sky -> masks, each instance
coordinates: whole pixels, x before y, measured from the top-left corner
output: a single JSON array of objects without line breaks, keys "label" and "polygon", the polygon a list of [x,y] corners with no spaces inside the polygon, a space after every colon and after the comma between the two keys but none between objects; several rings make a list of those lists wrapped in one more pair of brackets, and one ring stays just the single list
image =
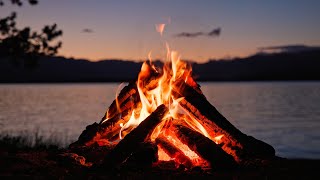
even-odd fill
[{"label": "sky", "polygon": [[[57,23],[58,27],[63,30],[63,36],[59,39],[64,43],[58,55],[69,57],[87,59],[94,61],[105,59],[145,60],[148,56],[148,52],[152,51],[152,58],[163,58],[165,53],[165,42],[169,44],[171,49],[178,51],[181,55],[182,59],[200,62],[205,62],[209,59],[216,59],[248,56],[256,53],[258,47],[300,44],[311,45],[315,46],[320,45],[320,0],[269,0],[265,1],[251,0],[224,1],[212,0],[134,0],[107,0],[103,1],[99,0],[39,0],[39,4],[35,7],[26,4],[22,7],[18,7],[7,4],[0,8],[0,17],[8,16],[12,11],[18,12],[18,27],[30,26],[35,30],[40,30],[44,25]],[[198,32],[207,33],[217,28],[222,28],[219,36],[178,37],[176,35],[183,32],[193,33]],[[167,24],[162,37],[156,32],[155,27],[159,23]],[[84,29],[90,30],[85,33]]]}]

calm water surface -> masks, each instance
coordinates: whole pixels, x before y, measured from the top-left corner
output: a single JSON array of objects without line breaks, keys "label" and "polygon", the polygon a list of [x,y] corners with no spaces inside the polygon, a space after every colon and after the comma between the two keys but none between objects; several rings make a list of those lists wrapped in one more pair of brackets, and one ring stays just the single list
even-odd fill
[{"label": "calm water surface", "polygon": [[[201,83],[202,89],[207,98],[229,121],[243,132],[271,144],[276,150],[277,155],[290,158],[320,158],[320,82],[246,82],[236,83]],[[4,84],[0,85],[0,134],[4,134],[9,133],[15,135],[26,134],[33,135],[37,133],[46,138],[50,139],[54,138],[66,145],[75,140],[88,124],[99,121],[114,98],[118,83],[107,83],[105,84]]]}]

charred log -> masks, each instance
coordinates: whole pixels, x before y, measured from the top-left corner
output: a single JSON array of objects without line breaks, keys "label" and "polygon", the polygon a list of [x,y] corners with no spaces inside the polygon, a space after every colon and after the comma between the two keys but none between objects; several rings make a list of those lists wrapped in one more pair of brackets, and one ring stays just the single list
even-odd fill
[{"label": "charred log", "polygon": [[96,131],[97,133],[100,127],[99,126],[100,125],[96,123],[96,122],[92,124],[87,126],[85,130],[81,133],[77,141],[70,144],[69,147],[70,148],[75,148],[85,145],[85,143],[90,141],[91,140],[96,136]]},{"label": "charred log", "polygon": [[99,124],[103,124],[101,123],[105,121],[104,120],[113,118],[113,117],[122,112],[126,110],[131,108],[134,103],[131,102],[136,102],[138,97],[136,94],[137,92],[136,82],[131,82],[121,90],[119,94],[109,107],[105,114],[102,118]]},{"label": "charred log", "polygon": [[128,121],[131,110],[126,110],[120,114],[110,119],[105,123],[101,124],[93,123],[92,125],[88,125],[85,130],[81,133],[77,141],[71,144],[69,147],[74,148],[74,147],[89,146],[102,139],[110,144],[112,144],[112,137],[113,137],[118,133],[119,133],[120,128],[121,128],[119,124],[121,123],[125,123]]},{"label": "charred log", "polygon": [[135,152],[139,144],[145,142],[146,139],[150,138],[150,136],[154,129],[161,121],[164,116],[167,112],[168,110],[166,106],[161,104],[158,108],[143,121],[134,129],[122,139],[110,153],[106,156],[101,165],[103,167],[109,167],[118,166],[122,164],[133,152]]},{"label": "charred log", "polygon": [[215,143],[205,136],[198,132],[181,125],[174,125],[172,127],[178,138],[192,150],[195,152],[201,157],[209,162],[212,168],[217,169],[226,169],[235,168],[237,165],[235,161],[232,156],[228,154],[223,150]]},{"label": "charred log", "polygon": [[230,154],[232,154],[236,160],[240,161],[248,157],[256,157],[267,158],[275,156],[275,151],[273,147],[268,144],[254,138],[246,135],[239,130],[235,127],[222,115],[217,111],[217,109],[208,102],[204,95],[199,93],[193,88],[186,84],[182,81],[176,82],[176,87],[173,94],[176,98],[179,97],[186,97],[180,101],[180,105],[185,109],[204,126],[212,137],[216,136],[218,134],[222,134],[224,135],[223,139],[224,143],[223,149]]},{"label": "charred log", "polygon": [[192,163],[190,159],[179,149],[170,143],[164,135],[159,135],[156,139],[156,144],[162,148],[170,157],[175,159],[178,163],[182,164],[186,167],[188,168],[192,167]]},{"label": "charred log", "polygon": [[141,170],[146,170],[146,168],[151,168],[153,163],[157,162],[158,160],[158,150],[157,145],[151,142],[144,142],[140,144],[139,144],[135,152],[133,152],[121,166],[121,169],[127,168],[132,169],[136,169],[138,170],[143,169]]}]

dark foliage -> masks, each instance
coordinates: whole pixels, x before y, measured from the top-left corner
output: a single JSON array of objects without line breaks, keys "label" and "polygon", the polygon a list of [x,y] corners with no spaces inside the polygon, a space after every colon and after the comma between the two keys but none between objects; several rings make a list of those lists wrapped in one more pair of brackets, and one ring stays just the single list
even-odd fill
[{"label": "dark foliage", "polygon": [[[10,0],[10,3],[14,5],[21,6],[24,4],[22,3],[27,1],[30,5],[34,5],[38,4],[38,0],[27,0],[23,1],[19,0]],[[0,0],[0,6],[3,6],[5,4],[3,0]]]},{"label": "dark foliage", "polygon": [[[39,56],[44,55],[50,56],[55,55],[58,51],[62,44],[61,41],[56,42],[55,40],[62,35],[62,31],[57,29],[57,25],[56,24],[44,26],[41,32],[32,31],[30,27],[25,27],[21,29],[17,28],[16,24],[17,12],[13,12],[8,16],[0,19],[0,58],[9,58],[13,64],[17,66],[30,67],[35,67],[37,64]],[[22,5],[22,1],[18,0],[11,0],[12,4]],[[36,5],[38,1],[33,0],[29,0],[30,5]],[[0,4],[4,4],[1,0]]]},{"label": "dark foliage", "polygon": [[5,149],[13,151],[20,150],[39,150],[43,149],[43,150],[47,149],[54,150],[59,149],[60,145],[58,144],[60,143],[53,139],[45,139],[37,133],[33,136],[28,135],[30,136],[25,135],[21,136],[1,135],[0,136],[0,145],[2,149]]}]

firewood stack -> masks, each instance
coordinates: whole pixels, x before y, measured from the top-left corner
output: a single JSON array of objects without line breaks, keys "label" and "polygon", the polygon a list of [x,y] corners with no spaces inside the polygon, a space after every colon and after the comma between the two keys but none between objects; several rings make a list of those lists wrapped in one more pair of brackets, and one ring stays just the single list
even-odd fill
[{"label": "firewood stack", "polygon": [[[109,146],[113,149],[95,165],[104,168],[120,166],[130,159],[131,156],[141,150],[141,145],[146,143],[166,153],[167,156],[177,164],[177,166],[182,165],[187,168],[191,168],[197,166],[208,167],[212,169],[228,169],[247,166],[249,164],[257,165],[257,160],[265,160],[272,159],[275,155],[275,151],[273,147],[268,144],[254,138],[243,133],[235,127],[209,103],[203,94],[199,86],[189,74],[173,81],[171,89],[171,93],[174,98],[179,100],[179,105],[187,115],[187,119],[193,119],[193,121],[182,120],[176,117],[166,117],[170,110],[168,104],[163,104],[159,106],[144,120],[136,126],[128,128],[122,135],[122,139],[119,138],[119,133],[124,124],[128,122],[134,109],[141,108],[141,100],[139,96],[138,87],[142,87],[146,90],[153,90],[162,76],[163,72],[156,70],[149,61],[144,64],[143,70],[144,72],[143,76],[138,75],[139,81],[131,82],[123,88],[111,105],[100,122],[87,126],[78,139],[78,140],[70,145],[71,149],[94,146]],[[169,137],[174,137],[175,141],[182,143],[187,146],[189,150],[196,154],[198,159],[194,159],[173,142]],[[199,126],[203,127],[207,135],[200,130]],[[153,165],[162,159],[158,160],[154,160]],[[214,140],[219,136],[221,139]]]}]

